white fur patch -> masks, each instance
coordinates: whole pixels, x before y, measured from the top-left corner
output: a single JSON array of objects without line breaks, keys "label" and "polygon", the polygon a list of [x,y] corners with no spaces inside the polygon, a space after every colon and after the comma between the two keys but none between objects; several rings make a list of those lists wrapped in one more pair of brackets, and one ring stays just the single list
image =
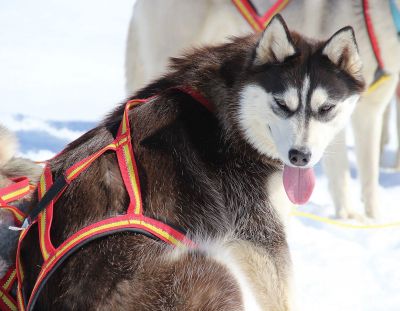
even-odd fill
[{"label": "white fur patch", "polygon": [[296,53],[295,49],[289,40],[284,26],[279,18],[274,18],[267,27],[264,32],[257,48],[256,53],[256,64],[263,64],[274,60],[274,56],[280,63],[287,57]]},{"label": "white fur patch", "polygon": [[301,96],[302,100],[303,108],[305,108],[307,100],[307,96],[309,92],[310,88],[310,78],[307,74],[304,79],[302,88],[301,92]]},{"label": "white fur patch", "polygon": [[16,153],[18,144],[17,145],[17,140],[14,134],[1,125],[0,126],[0,166],[1,166],[8,162],[15,154]]},{"label": "white fur patch", "polygon": [[269,194],[268,199],[274,209],[280,217],[283,224],[286,224],[289,218],[290,212],[293,205],[290,201],[284,189],[282,172],[276,172],[268,178],[268,182],[266,187],[267,189],[267,193]]},{"label": "white fur patch", "polygon": [[271,133],[268,127],[272,120],[277,118],[271,110],[271,106],[274,100],[272,94],[267,93],[264,89],[257,85],[252,84],[245,87],[241,93],[240,97],[239,124],[248,142],[257,150],[261,153],[276,159],[280,158],[277,149],[271,136]]},{"label": "white fur patch", "polygon": [[[225,239],[210,241],[197,241],[198,249],[207,254],[207,257],[214,259],[218,263],[226,267],[237,282],[241,292],[244,308],[245,311],[261,311],[262,309],[257,303],[250,283],[248,278],[242,270],[239,262],[235,259],[235,255],[231,252],[227,244],[230,239],[228,237]],[[186,248],[182,247],[180,248],[175,248],[168,256],[170,260],[176,261],[189,250]]]},{"label": "white fur patch", "polygon": [[245,311],[261,311],[262,309],[257,302],[248,278],[241,269],[239,264],[229,250],[220,245],[215,251],[208,251],[215,260],[226,267],[234,277],[237,280],[242,296],[244,308]]},{"label": "white fur patch", "polygon": [[[323,50],[322,53],[326,55],[333,63],[342,67],[342,69],[353,75],[357,77],[361,74],[362,63],[360,58],[353,33],[353,31],[349,28],[340,31],[333,35]],[[346,51],[345,57],[343,59],[342,57]]]},{"label": "white fur patch", "polygon": [[319,108],[320,107],[325,103],[326,103],[328,99],[328,95],[327,91],[323,88],[319,86],[317,87],[316,87],[312,94],[311,99],[311,109],[315,112],[317,112]]},{"label": "white fur patch", "polygon": [[294,111],[298,108],[299,103],[298,92],[297,94],[297,89],[293,87],[290,87],[282,94],[275,95],[275,97],[280,99],[284,101],[289,110]]}]

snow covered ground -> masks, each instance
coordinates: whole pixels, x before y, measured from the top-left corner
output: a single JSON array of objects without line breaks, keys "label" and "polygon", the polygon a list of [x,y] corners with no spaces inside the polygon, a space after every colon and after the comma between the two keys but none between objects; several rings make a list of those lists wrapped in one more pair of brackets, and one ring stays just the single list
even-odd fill
[{"label": "snow covered ground", "polygon": [[[95,0],[77,1],[59,1],[39,0],[22,2],[16,1],[5,1],[0,4],[0,50],[0,122],[17,132],[20,142],[22,155],[37,160],[44,160],[61,150],[64,145],[95,125],[98,120],[117,103],[125,99],[123,69],[125,41],[128,23],[134,0],[104,1]],[[299,310],[350,311],[400,311],[400,228],[359,230],[340,228],[306,219],[292,217],[289,224],[289,241],[293,258],[297,301]],[[400,174],[387,173],[382,170],[380,178],[382,197],[383,222],[400,221]],[[334,211],[327,189],[327,181],[318,166],[317,185],[310,202],[300,210],[332,218]],[[357,180],[351,136],[349,142],[352,177],[351,189],[357,210],[362,211],[359,198],[360,188]],[[394,120],[391,120],[392,139],[386,151],[385,158],[386,165],[394,161],[395,140]]]}]

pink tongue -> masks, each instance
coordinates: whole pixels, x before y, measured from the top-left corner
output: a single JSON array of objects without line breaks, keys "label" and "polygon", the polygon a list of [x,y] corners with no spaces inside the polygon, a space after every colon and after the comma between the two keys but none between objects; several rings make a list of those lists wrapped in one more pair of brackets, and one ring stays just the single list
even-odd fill
[{"label": "pink tongue", "polygon": [[309,199],[313,191],[315,183],[315,177],[314,172],[312,168],[298,168],[292,167],[285,165],[283,173],[283,182],[285,190],[291,202],[295,204],[302,204],[306,203]]}]

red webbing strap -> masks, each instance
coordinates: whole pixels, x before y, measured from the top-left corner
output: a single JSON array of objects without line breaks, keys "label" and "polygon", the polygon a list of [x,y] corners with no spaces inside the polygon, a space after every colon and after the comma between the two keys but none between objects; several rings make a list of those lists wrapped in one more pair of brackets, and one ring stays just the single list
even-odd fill
[{"label": "red webbing strap", "polygon": [[[0,208],[10,211],[13,214],[16,224],[20,226],[25,219],[26,215],[16,207],[8,205],[9,203],[21,199],[30,193],[34,187],[31,186],[27,177],[20,177],[18,178],[13,178],[10,180],[14,183],[6,187],[0,189]],[[11,267],[6,274],[0,281],[0,310],[7,310],[18,311],[17,304],[14,298],[10,295],[10,291],[14,283],[17,279],[17,272],[15,267]]]},{"label": "red webbing strap", "polygon": [[15,266],[9,268],[7,272],[0,281],[0,310],[4,311],[8,311],[10,310],[15,311],[19,310],[17,308],[17,304],[15,300],[10,294],[10,290],[11,290],[13,285],[17,279]]},{"label": "red webbing strap", "polygon": [[22,242],[24,238],[27,234],[32,225],[36,224],[36,220],[35,220],[26,228],[20,233],[18,244],[16,258],[16,268],[18,284],[17,291],[17,302],[18,310],[21,311],[25,311],[25,307],[26,305],[23,294],[22,290],[24,277],[24,274],[21,263],[21,254],[20,256]]},{"label": "red webbing strap", "polygon": [[278,13],[285,8],[289,1],[290,0],[277,0],[271,8],[263,15],[259,16],[249,0],[232,0],[232,1],[242,15],[253,29],[254,31],[259,32],[263,31],[270,21],[274,15]]},{"label": "red webbing strap", "polygon": [[368,0],[364,0],[362,1],[363,5],[363,13],[367,30],[371,45],[377,62],[380,69],[384,69],[384,65],[377,39],[377,38],[374,31],[373,25],[369,11],[370,10]]},{"label": "red webbing strap", "polygon": [[31,192],[31,186],[29,185],[29,181],[27,177],[20,177],[18,178],[12,178],[13,183],[6,187],[2,188],[0,188],[0,206],[5,205],[8,203],[21,199]]},{"label": "red webbing strap", "polygon": [[[68,185],[83,172],[98,158],[107,151],[112,150],[116,152],[121,173],[125,186],[130,197],[130,202],[126,214],[103,220],[79,230],[65,241],[55,250],[51,243],[50,236],[51,219],[43,211],[39,218],[39,227],[41,248],[44,259],[42,267],[30,296],[27,309],[30,310],[40,291],[43,282],[52,270],[57,267],[57,263],[61,261],[82,244],[97,237],[119,231],[129,231],[146,232],[174,246],[181,246],[185,245],[191,247],[196,246],[193,242],[187,239],[185,235],[164,223],[151,218],[145,217],[142,213],[142,202],[137,168],[131,142],[131,132],[129,120],[129,112],[135,105],[146,102],[148,100],[131,100],[126,105],[121,123],[115,140],[110,144],[75,164],[65,172],[65,179]],[[36,221],[34,220],[32,224],[24,230],[20,236],[17,252],[17,269],[18,285],[17,300],[20,310],[25,310],[25,305],[22,293],[23,272],[20,260],[20,249],[23,239],[31,227]],[[50,169],[46,168],[39,185],[39,200],[53,183]],[[188,88],[181,89],[196,99],[201,95],[194,91],[188,93]],[[207,108],[211,107],[204,99],[201,103]],[[65,186],[54,201],[59,197],[66,187]],[[46,210],[53,206],[53,202],[47,206]]]},{"label": "red webbing strap", "polygon": [[199,92],[193,88],[192,87],[184,86],[179,86],[174,89],[180,90],[180,91],[189,95],[194,99],[203,105],[208,111],[213,112],[214,110],[214,106]]},{"label": "red webbing strap", "polygon": [[107,151],[116,151],[117,148],[122,144],[126,143],[126,137],[118,137],[120,138],[116,138],[113,142],[99,150],[95,153],[93,155],[89,156],[78,162],[65,171],[65,178],[68,184],[69,184],[75,179],[83,172],[98,158]]},{"label": "red webbing strap", "polygon": [[[55,249],[51,241],[50,232],[52,222],[54,201],[52,200],[44,210],[39,214],[38,219],[38,225],[39,241],[40,247],[42,254],[44,260],[47,260],[52,253],[53,253]],[[39,182],[38,189],[38,200],[41,200],[46,192],[51,186],[53,184],[52,173],[49,165],[46,165]]]},{"label": "red webbing strap", "polygon": [[15,222],[17,226],[21,226],[26,216],[25,214],[16,207],[7,205],[0,205],[0,209],[2,209],[7,210],[13,214]]},{"label": "red webbing strap", "polygon": [[43,265],[31,294],[27,309],[30,310],[31,304],[35,299],[41,284],[48,274],[56,267],[58,262],[66,256],[71,251],[77,248],[86,241],[110,232],[127,231],[131,228],[136,229],[143,230],[174,246],[184,246],[193,247],[196,245],[186,237],[184,234],[161,222],[141,215],[130,215],[126,214],[97,222],[82,229],[74,234],[61,244],[51,256]]},{"label": "red webbing strap", "polygon": [[126,143],[116,150],[120,170],[125,186],[130,198],[130,202],[127,210],[127,214],[133,214],[140,215],[142,212],[142,203],[140,185],[136,163],[131,141],[131,133],[129,117],[129,112],[134,106],[147,101],[145,100],[131,100],[126,105],[121,123],[117,134],[117,138],[127,137]]}]

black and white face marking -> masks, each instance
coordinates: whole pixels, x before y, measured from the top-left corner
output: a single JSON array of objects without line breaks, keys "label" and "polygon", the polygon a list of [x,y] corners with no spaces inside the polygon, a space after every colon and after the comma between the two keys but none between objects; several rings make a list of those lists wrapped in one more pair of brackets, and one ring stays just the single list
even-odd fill
[{"label": "black and white face marking", "polygon": [[363,80],[358,80],[361,66],[352,28],[346,27],[336,33],[325,43],[308,42],[300,37],[296,48],[286,26],[281,18],[274,18],[264,32],[256,49],[254,65],[249,71],[248,82],[241,90],[240,95],[239,124],[246,138],[259,152],[281,160],[286,164],[292,166],[311,167],[319,161],[325,149],[334,137],[347,123],[363,88]]},{"label": "black and white face marking", "polygon": [[[299,93],[298,99],[299,103],[296,112],[291,118],[290,126],[280,125],[279,131],[274,131],[271,126],[272,138],[278,146],[278,150],[281,158],[287,165],[310,167],[316,164],[322,156],[324,151],[329,143],[334,137],[345,125],[349,119],[355,107],[356,102],[358,101],[359,95],[341,96],[337,99],[323,86],[316,81],[311,82],[310,76],[306,75]],[[282,140],[287,142],[282,144]]]},{"label": "black and white face marking", "polygon": [[[316,164],[320,159],[326,147],[333,138],[347,123],[360,95],[353,95],[341,100],[335,100],[331,98],[323,87],[319,86],[313,89],[310,88],[310,79],[307,75],[300,90],[289,86],[286,91],[279,94],[269,93],[261,86],[254,84],[250,84],[243,89],[241,96],[240,122],[247,138],[253,146],[261,152],[271,157],[281,159],[286,165],[310,167]],[[293,153],[300,153],[297,157],[293,157]]]}]

